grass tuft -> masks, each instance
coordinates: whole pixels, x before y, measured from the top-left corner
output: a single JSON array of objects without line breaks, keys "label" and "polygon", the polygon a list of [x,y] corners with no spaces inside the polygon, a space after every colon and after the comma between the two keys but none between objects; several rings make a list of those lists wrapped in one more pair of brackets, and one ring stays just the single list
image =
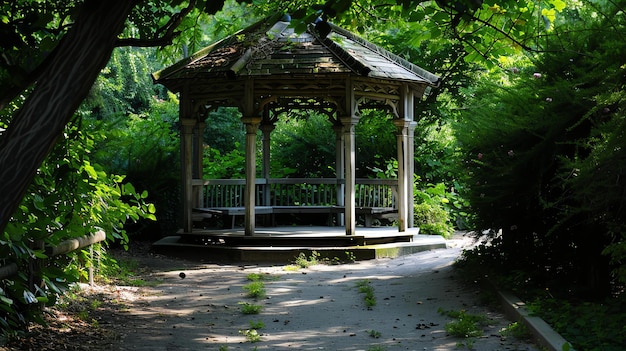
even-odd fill
[{"label": "grass tuft", "polygon": [[258,314],[262,311],[262,306],[260,305],[253,304],[246,302],[240,302],[241,310],[242,313],[247,315],[254,314]]},{"label": "grass tuft", "polygon": [[263,298],[266,296],[266,292],[265,285],[263,282],[259,281],[254,281],[250,283],[243,286],[243,290],[247,291],[247,296],[252,298],[259,299]]},{"label": "grass tuft", "polygon": [[367,308],[371,310],[376,304],[377,303],[376,298],[374,294],[374,289],[371,285],[371,283],[369,280],[365,279],[360,281],[356,283],[356,287],[357,287],[360,293],[364,294],[363,298]]}]

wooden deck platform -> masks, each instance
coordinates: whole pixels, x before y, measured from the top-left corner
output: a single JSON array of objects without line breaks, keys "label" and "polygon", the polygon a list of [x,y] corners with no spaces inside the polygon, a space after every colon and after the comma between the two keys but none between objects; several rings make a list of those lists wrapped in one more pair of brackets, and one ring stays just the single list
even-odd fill
[{"label": "wooden deck platform", "polygon": [[206,262],[243,262],[266,263],[292,263],[301,252],[309,256],[314,250],[324,258],[341,260],[346,257],[362,260],[389,257],[395,257],[416,252],[446,247],[445,239],[439,236],[427,235],[419,235],[419,228],[412,228],[405,232],[400,232],[394,227],[358,227],[354,236],[346,236],[344,227],[304,226],[272,227],[257,228],[254,236],[245,236],[242,229],[214,230],[195,230],[191,233],[180,232],[173,236],[166,237],[154,243],[152,248],[154,252]]}]

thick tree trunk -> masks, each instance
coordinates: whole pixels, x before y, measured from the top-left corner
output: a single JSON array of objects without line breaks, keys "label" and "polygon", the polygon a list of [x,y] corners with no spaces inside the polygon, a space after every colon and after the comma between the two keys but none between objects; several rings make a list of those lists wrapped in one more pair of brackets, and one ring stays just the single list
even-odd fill
[{"label": "thick tree trunk", "polygon": [[106,65],[115,46],[118,35],[124,27],[125,20],[136,2],[129,0],[86,0],[74,25],[55,49],[54,56],[37,81],[32,92],[0,138],[0,233],[4,230],[8,221],[21,201],[38,168],[75,111],[86,96],[102,68]]}]

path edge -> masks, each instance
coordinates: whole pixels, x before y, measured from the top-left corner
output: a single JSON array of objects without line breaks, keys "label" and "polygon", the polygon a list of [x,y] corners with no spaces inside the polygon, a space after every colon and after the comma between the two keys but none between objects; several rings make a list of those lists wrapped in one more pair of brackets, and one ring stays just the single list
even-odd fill
[{"label": "path edge", "polygon": [[526,304],[511,292],[498,290],[493,283],[489,280],[488,285],[496,294],[501,303],[505,313],[510,320],[522,322],[528,329],[532,335],[535,342],[550,351],[575,351],[571,344],[557,332],[547,323],[539,317],[531,315],[526,308]]}]

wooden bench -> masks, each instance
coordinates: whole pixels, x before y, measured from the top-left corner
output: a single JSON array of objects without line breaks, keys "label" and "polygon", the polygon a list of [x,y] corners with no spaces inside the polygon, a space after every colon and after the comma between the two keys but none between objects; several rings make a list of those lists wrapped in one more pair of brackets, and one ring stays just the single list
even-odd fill
[{"label": "wooden bench", "polygon": [[[200,215],[195,218],[211,218],[216,215],[229,218],[229,229],[234,228],[235,224],[235,216],[245,216],[245,207],[214,207],[212,208],[194,208],[193,212]],[[255,206],[255,214],[273,214],[273,209],[269,206]]]},{"label": "wooden bench", "polygon": [[[269,178],[258,178],[255,182],[255,192],[256,214],[263,215],[271,215],[272,226],[276,223],[274,215],[287,214],[328,214],[328,225],[333,225],[334,220],[340,214],[344,212],[344,206],[328,205],[342,202],[340,193],[343,180],[332,178],[287,178],[283,179]],[[199,208],[194,209],[193,216],[196,221],[215,216],[230,217],[230,226],[234,226],[235,216],[245,216],[244,202],[245,194],[245,179],[209,179],[196,181],[194,185],[199,196],[196,203]],[[363,216],[367,227],[372,226],[375,218],[382,218],[388,216],[393,216],[397,189],[397,180],[391,179],[357,179],[355,192],[356,210],[356,215]]]},{"label": "wooden bench", "polygon": [[[328,215],[327,221],[327,225],[332,226],[333,224],[333,220],[335,215],[343,212],[343,207],[337,206],[323,206],[319,205],[313,206],[311,205],[297,206],[272,206],[273,210],[273,214],[324,214]],[[272,224],[275,225],[275,218],[272,218]]]},{"label": "wooden bench", "polygon": [[365,227],[373,227],[373,220],[376,218],[382,217],[383,215],[387,215],[397,213],[396,209],[389,207],[355,207],[355,211],[357,215],[363,215],[365,219]]}]

